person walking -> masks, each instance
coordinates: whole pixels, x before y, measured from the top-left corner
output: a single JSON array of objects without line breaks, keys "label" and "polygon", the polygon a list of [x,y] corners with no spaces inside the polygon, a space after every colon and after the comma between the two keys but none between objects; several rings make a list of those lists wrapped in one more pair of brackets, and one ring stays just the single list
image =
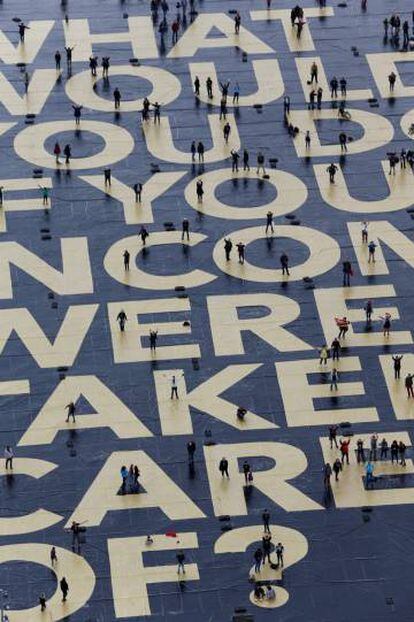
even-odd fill
[{"label": "person walking", "polygon": [[338,338],[336,337],[335,337],[331,344],[332,357],[332,361],[336,361],[335,360],[339,361],[340,351],[341,346]]},{"label": "person walking", "polygon": [[89,67],[91,72],[91,76],[93,77],[97,77],[98,57],[96,56],[90,56],[89,59]]},{"label": "person walking", "polygon": [[49,202],[49,189],[45,186],[43,186],[39,185],[42,195],[42,202],[43,206],[48,206]]},{"label": "person walking", "polygon": [[349,260],[345,260],[342,265],[343,279],[343,287],[350,286],[350,277],[353,276],[353,272],[351,263]]},{"label": "person walking", "polygon": [[47,607],[46,600],[46,596],[44,592],[42,592],[39,597],[39,603],[41,612],[45,611]]},{"label": "person walking", "polygon": [[266,215],[266,221],[265,234],[267,235],[269,229],[270,229],[272,234],[274,233],[273,217],[274,215],[272,211],[268,211]]},{"label": "person walking", "polygon": [[245,481],[245,485],[248,486],[249,484],[249,474],[251,471],[249,463],[245,460],[243,463],[242,467]]},{"label": "person walking", "polygon": [[347,94],[347,80],[343,77],[342,77],[339,82],[341,91],[341,96],[345,98],[346,98]]},{"label": "person walking", "polygon": [[118,314],[116,320],[118,321],[121,333],[125,331],[125,324],[128,320],[127,316],[124,310],[122,308],[121,310]]},{"label": "person walking", "polygon": [[277,559],[277,565],[283,568],[284,566],[284,547],[281,542],[278,542],[278,543],[275,548],[276,555]]},{"label": "person walking", "polygon": [[184,218],[182,222],[182,234],[181,238],[183,242],[185,236],[188,242],[190,240],[190,236],[189,231],[190,233],[190,227],[188,219]]},{"label": "person walking", "polygon": [[365,305],[364,310],[365,308],[366,319],[367,323],[370,323],[372,318],[373,309],[373,305],[371,300],[368,300]]},{"label": "person walking", "polygon": [[271,555],[272,549],[273,548],[272,541],[272,537],[270,533],[265,533],[262,538],[263,563],[264,565],[266,562],[266,558],[270,566],[271,562],[272,563],[270,555]]},{"label": "person walking", "polygon": [[229,261],[233,245],[231,239],[227,238],[225,238],[224,243],[224,248],[226,261]]},{"label": "person walking", "polygon": [[313,88],[309,93],[309,101],[308,110],[312,110],[312,112],[315,108],[315,100],[317,97],[317,92]]},{"label": "person walking", "polygon": [[228,470],[229,466],[228,460],[224,457],[220,460],[219,465],[219,470],[221,473],[222,477],[227,476],[225,477],[229,478],[229,474]]},{"label": "person walking", "polygon": [[178,392],[178,387],[175,374],[173,375],[171,379],[171,388],[170,399],[174,399],[173,398],[179,399]]},{"label": "person walking", "polygon": [[212,77],[207,77],[206,82],[206,87],[208,98],[212,99],[213,97],[213,82],[211,78]]},{"label": "person walking", "polygon": [[140,234],[138,234],[141,239],[142,245],[145,246],[146,246],[146,240],[149,236],[149,233],[145,226],[141,226],[139,233]]},{"label": "person walking", "polygon": [[316,63],[317,62],[313,62],[311,66],[310,73],[310,79],[308,83],[309,85],[313,84],[313,81],[315,81],[317,85],[318,81],[318,67]]},{"label": "person walking", "polygon": [[203,199],[204,192],[203,185],[203,181],[199,180],[196,183],[196,191],[198,202],[201,203]]},{"label": "person walking", "polygon": [[194,456],[196,449],[196,443],[192,440],[187,443],[187,447],[188,459],[189,466],[194,466]]},{"label": "person walking", "polygon": [[241,17],[239,12],[237,10],[234,18],[235,34],[238,35],[239,35],[240,31],[241,21]]},{"label": "person walking", "polygon": [[222,97],[227,103],[228,92],[230,84],[230,81],[225,81],[227,82],[220,82],[220,87],[222,95]]},{"label": "person walking", "polygon": [[324,486],[326,490],[329,490],[331,487],[330,479],[332,475],[332,469],[330,464],[326,463],[324,467]]},{"label": "person walking", "polygon": [[396,379],[400,379],[401,365],[401,361],[403,357],[403,355],[394,355],[393,357],[392,355],[394,374],[394,378]]},{"label": "person walking", "polygon": [[391,444],[390,453],[391,451],[391,461],[393,465],[394,463],[394,461],[396,461],[398,465],[398,456],[399,446],[397,441],[395,440],[393,440]]},{"label": "person walking", "polygon": [[123,465],[120,470],[121,480],[122,480],[121,489],[122,494],[126,494],[126,487],[129,476],[129,474],[128,470],[125,465]]},{"label": "person walking", "polygon": [[119,109],[120,108],[121,100],[121,93],[118,87],[116,87],[113,93],[114,101],[114,105],[115,109]]},{"label": "person walking", "polygon": [[322,365],[322,364],[327,365],[328,357],[329,355],[327,345],[323,345],[320,349],[319,352],[319,364]]},{"label": "person walking", "polygon": [[397,78],[396,74],[392,71],[388,76],[389,86],[391,94],[392,93],[394,92],[395,82],[396,84],[396,78]]},{"label": "person walking", "polygon": [[330,183],[335,183],[335,177],[337,170],[338,172],[338,167],[333,163],[331,163],[326,169],[329,175],[329,179]]},{"label": "person walking", "polygon": [[222,120],[223,117],[225,121],[227,117],[227,106],[226,99],[224,98],[222,98],[220,102],[220,111],[219,120]]},{"label": "person walking", "polygon": [[60,146],[58,142],[56,142],[54,148],[53,147],[53,152],[55,156],[56,160],[56,164],[60,164],[60,162],[59,158],[61,150],[60,151]]},{"label": "person walking", "polygon": [[127,271],[129,271],[130,267],[130,254],[128,250],[126,249],[125,248],[123,255],[124,270]]},{"label": "person walking", "polygon": [[331,94],[331,98],[337,98],[338,94],[337,92],[338,86],[338,81],[335,75],[331,80],[330,82]]},{"label": "person walking", "polygon": [[5,469],[8,470],[8,469],[13,470],[13,463],[14,453],[12,448],[10,445],[6,445],[5,448],[4,453],[5,465]]},{"label": "person walking", "polygon": [[368,246],[369,255],[368,258],[368,263],[375,263],[375,253],[377,245],[376,245],[374,241],[370,241],[369,245]]},{"label": "person walking", "polygon": [[310,149],[311,143],[311,139],[310,132],[311,131],[307,130],[305,136],[305,149],[308,150]]},{"label": "person walking", "polygon": [[254,570],[255,574],[257,574],[261,572],[261,567],[263,559],[263,553],[261,548],[257,548],[254,554],[254,562],[255,560]]},{"label": "person walking", "polygon": [[109,168],[105,168],[103,172],[104,174],[104,185],[107,186],[107,185],[111,186],[111,169]]},{"label": "person walking", "polygon": [[319,87],[317,90],[317,96],[316,94],[317,100],[317,106],[318,110],[321,110],[322,101],[323,95],[323,91],[322,87]]},{"label": "person walking", "polygon": [[81,523],[74,521],[72,521],[71,526],[68,530],[72,532],[72,551],[75,552],[76,547],[77,549],[78,554],[80,554],[80,536],[81,530],[85,530],[86,529],[81,527]]},{"label": "person walking", "polygon": [[257,155],[257,169],[256,173],[259,174],[260,170],[262,170],[264,175],[266,174],[265,167],[264,168],[265,158],[262,152],[260,150]]},{"label": "person walking", "polygon": [[185,573],[185,567],[184,563],[186,558],[184,553],[182,550],[177,553],[176,557],[178,566],[177,569],[177,574],[181,574],[181,571],[184,575]]},{"label": "person walking", "polygon": [[136,492],[139,492],[139,481],[140,473],[139,469],[137,465],[136,464],[133,468],[133,479],[134,485],[136,489]]},{"label": "person walking", "polygon": [[370,486],[371,485],[372,486],[375,480],[373,473],[374,473],[374,466],[370,460],[366,463],[365,467],[366,477],[366,487]]},{"label": "person walking", "polygon": [[81,112],[83,108],[83,106],[81,105],[72,105],[72,107],[74,111],[75,125],[78,126],[80,125],[81,116]]},{"label": "person walking", "polygon": [[284,251],[280,257],[280,261],[282,269],[282,276],[286,274],[288,276],[290,276],[289,267],[289,259],[286,253]]},{"label": "person walking", "polygon": [[290,113],[290,96],[285,95],[283,101],[284,113],[284,117],[286,120]]},{"label": "person walking", "polygon": [[198,76],[196,76],[193,85],[194,83],[194,93],[198,98],[200,95],[200,81]]},{"label": "person walking", "polygon": [[403,48],[406,49],[408,48],[409,42],[409,23],[406,19],[403,23],[403,28],[402,26],[403,34]]},{"label": "person walking", "polygon": [[179,21],[177,20],[176,20],[172,23],[171,27],[172,35],[172,43],[173,45],[177,43],[178,41],[178,36],[180,25]]},{"label": "person walking", "polygon": [[368,242],[368,227],[369,223],[367,221],[363,221],[361,224],[361,232],[362,242],[363,244],[367,244]]},{"label": "person walking", "polygon": [[76,407],[73,401],[72,401],[64,407],[67,409],[68,413],[67,415],[66,422],[69,422],[70,417],[72,418],[72,422],[75,423],[75,419]]},{"label": "person walking", "polygon": [[135,196],[135,202],[141,202],[142,196],[142,191],[143,187],[142,183],[139,182],[134,184],[133,188]]},{"label": "person walking", "polygon": [[403,148],[400,153],[400,170],[405,169],[406,169],[407,157],[407,151]]},{"label": "person walking", "polygon": [[335,474],[335,481],[339,481],[339,474],[342,470],[342,464],[340,459],[338,458],[337,458],[334,463],[332,469],[333,467],[333,471]]},{"label": "person walking", "polygon": [[357,462],[358,464],[363,463],[365,462],[364,449],[364,442],[362,439],[358,439],[357,442]]},{"label": "person walking", "polygon": [[335,321],[339,329],[338,341],[342,338],[345,338],[347,331],[348,333],[350,323],[345,316],[341,318],[335,317]]},{"label": "person walking", "polygon": [[385,315],[380,317],[383,321],[383,336],[385,337],[389,337],[391,325],[391,314],[389,313],[385,313]]},{"label": "person walking", "polygon": [[228,121],[226,123],[223,128],[223,136],[226,144],[228,144],[229,137],[231,132],[231,127]]},{"label": "person walking", "polygon": [[243,170],[246,171],[250,171],[249,160],[249,153],[246,148],[243,151]]},{"label": "person walking", "polygon": [[338,448],[337,438],[337,434],[338,426],[336,425],[330,425],[329,428],[328,433],[329,431],[329,436],[330,448],[333,449],[333,444],[335,444],[335,447]]},{"label": "person walking", "polygon": [[102,57],[101,65],[102,67],[102,77],[107,80],[109,76],[110,58],[111,57]]},{"label": "person walking", "polygon": [[266,509],[265,508],[262,514],[262,518],[264,530],[265,533],[270,533],[270,514],[268,510]]},{"label": "person walking", "polygon": [[69,586],[67,581],[65,577],[62,577],[61,581],[60,579],[60,587],[62,594],[62,602],[64,602],[67,600],[67,596],[69,591]]},{"label": "person walking", "polygon": [[191,154],[192,162],[195,162],[195,157],[197,150],[196,146],[196,142],[194,141],[192,141],[190,149]]},{"label": "person walking", "polygon": [[349,449],[351,440],[349,439],[347,440],[341,440],[340,443],[341,461],[343,465],[345,461],[349,466]]},{"label": "person walking", "polygon": [[75,46],[71,47],[68,46],[63,49],[65,49],[67,66],[68,72],[70,72],[72,67],[72,54],[74,47]]},{"label": "person walking", "polygon": [[370,440],[370,449],[369,460],[373,460],[375,462],[377,459],[377,453],[378,435],[374,434],[372,434]]},{"label": "person walking", "polygon": [[343,132],[342,131],[339,135],[339,142],[342,154],[344,152],[347,152],[347,135]]},{"label": "person walking", "polygon": [[400,441],[398,447],[398,452],[400,460],[400,465],[402,466],[406,466],[405,454],[406,452],[406,446],[403,441]]},{"label": "person walking", "polygon": [[59,50],[56,50],[54,57],[55,61],[55,67],[57,71],[60,71],[61,67],[61,54]]},{"label": "person walking", "polygon": [[157,100],[156,102],[152,104],[152,105],[154,109],[154,124],[157,124],[157,122],[160,126],[161,110],[161,105]]},{"label": "person walking", "polygon": [[236,82],[234,87],[233,88],[233,99],[232,101],[233,105],[238,105],[239,101],[240,91],[240,86],[238,82]]},{"label": "person walking", "polygon": [[149,334],[150,344],[150,351],[153,353],[157,352],[156,351],[158,335],[158,331],[156,330],[150,330]]},{"label": "person walking", "polygon": [[63,150],[63,153],[65,157],[65,164],[68,165],[70,164],[71,152],[71,148],[69,144],[66,144]]},{"label": "person walking", "polygon": [[245,244],[241,242],[240,242],[236,244],[236,246],[238,253],[238,259],[239,263],[243,265],[245,260]]},{"label": "person walking", "polygon": [[414,377],[412,374],[408,373],[405,378],[405,386],[407,393],[407,397],[410,398],[410,397],[414,398],[414,391],[413,387],[414,381]]},{"label": "person walking", "polygon": [[380,446],[380,460],[387,459],[388,449],[388,443],[386,439],[384,437],[381,441]]},{"label": "person walking", "polygon": [[238,172],[238,161],[240,156],[239,155],[236,150],[231,150],[230,155],[231,153],[232,163],[232,172]]},{"label": "person walking", "polygon": [[25,31],[29,29],[30,29],[30,27],[25,25],[23,22],[20,22],[18,26],[19,35],[20,39],[21,42],[24,43],[25,37]]},{"label": "person walking", "polygon": [[200,141],[199,140],[197,147],[198,158],[199,162],[203,162],[204,164],[204,157],[205,149],[204,144]]},{"label": "person walking", "polygon": [[150,105],[151,105],[149,100],[146,96],[143,101],[142,116],[143,121],[149,121],[150,117]]},{"label": "person walking", "polygon": [[50,556],[51,564],[52,568],[54,568],[58,561],[55,545],[54,547],[53,545],[50,551]]},{"label": "person walking", "polygon": [[330,388],[331,392],[334,388],[336,392],[338,389],[338,385],[337,383],[339,378],[339,374],[336,368],[333,368],[330,374]]}]

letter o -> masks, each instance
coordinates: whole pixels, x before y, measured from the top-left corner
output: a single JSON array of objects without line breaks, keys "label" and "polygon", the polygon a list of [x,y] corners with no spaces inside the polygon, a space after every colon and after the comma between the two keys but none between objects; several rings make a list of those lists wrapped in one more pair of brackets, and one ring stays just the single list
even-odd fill
[{"label": "letter o", "polygon": [[[101,152],[92,156],[72,159],[68,168],[75,170],[103,167],[121,160],[128,156],[134,150],[134,141],[130,133],[125,129],[110,123],[94,121],[82,121],[82,131],[87,131],[98,135],[105,141],[105,147]],[[50,168],[56,168],[55,156],[47,152],[44,146],[45,141],[53,135],[74,130],[74,121],[51,121],[28,127],[20,132],[14,139],[14,147],[16,154],[25,160],[38,166]]]},{"label": "letter o", "polygon": [[[137,78],[142,78],[149,81],[152,85],[152,91],[147,97],[153,102],[158,101],[165,105],[173,101],[180,95],[181,89],[181,83],[175,76],[168,71],[157,67],[121,65],[115,65],[111,67],[111,81],[114,76],[129,76]],[[107,100],[96,93],[92,87],[99,81],[92,77],[88,70],[72,76],[66,83],[66,92],[69,98],[76,103],[95,110],[107,112],[112,112],[114,109],[113,101]],[[121,107],[123,111],[130,112],[141,110],[143,98],[134,100],[122,100]]]},{"label": "letter o", "polygon": [[268,211],[272,211],[276,217],[295,210],[302,206],[306,200],[308,195],[306,185],[294,175],[283,171],[273,170],[268,171],[269,178],[267,181],[275,187],[278,193],[276,198],[267,204],[256,207],[234,207],[220,201],[215,195],[216,190],[219,185],[227,181],[238,180],[250,179],[252,183],[260,179],[244,172],[232,173],[228,168],[211,171],[199,177],[203,182],[204,198],[202,203],[198,202],[195,190],[195,179],[186,186],[185,193],[186,200],[192,208],[210,216],[227,219],[240,220],[264,218]]},{"label": "letter o", "polygon": [[[104,259],[104,266],[107,273],[118,282],[132,287],[150,290],[169,290],[178,285],[182,285],[188,288],[201,286],[217,279],[216,275],[196,269],[184,274],[167,276],[148,273],[138,267],[134,261],[141,250],[138,246],[138,236],[134,235],[117,241],[108,250]],[[171,232],[154,232],[148,237],[146,248],[159,245],[180,244],[190,246],[195,246],[207,238],[203,234],[192,233],[189,241],[182,242],[181,232]],[[126,271],[122,263],[122,255],[125,250],[129,251],[131,259],[130,269]]]},{"label": "letter o", "polygon": [[[285,225],[275,226],[275,238],[289,237],[306,245],[310,252],[310,257],[302,264],[290,267],[291,277],[282,276],[282,269],[270,269],[257,267],[248,263],[241,264],[234,260],[226,261],[223,250],[224,238],[217,242],[213,252],[213,258],[217,266],[224,272],[236,278],[249,281],[265,283],[279,282],[288,280],[293,281],[302,280],[305,276],[313,277],[327,272],[337,264],[340,258],[340,248],[337,242],[326,234],[311,228]],[[265,237],[264,226],[247,228],[229,233],[225,237],[232,237],[234,241],[242,241],[245,245]]]},{"label": "letter o", "polygon": [[[66,618],[86,605],[93,592],[95,585],[95,575],[91,567],[85,559],[78,555],[63,548],[56,547],[58,563],[54,569],[50,565],[50,549],[52,545],[37,543],[25,543],[0,546],[0,564],[10,562],[22,562],[39,564],[51,570],[55,573],[58,583],[64,576],[68,582],[71,596],[66,602],[62,602],[59,586],[53,595],[47,602],[47,610],[51,619],[56,621]],[[45,614],[40,611],[40,607],[37,605],[31,608],[16,610],[10,610],[10,622],[45,622]]]}]

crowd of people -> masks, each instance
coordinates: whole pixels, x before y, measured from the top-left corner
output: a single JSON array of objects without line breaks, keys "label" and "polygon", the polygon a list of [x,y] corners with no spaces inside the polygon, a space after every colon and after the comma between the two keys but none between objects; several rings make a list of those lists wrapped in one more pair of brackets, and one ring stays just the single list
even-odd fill
[{"label": "crowd of people", "polygon": [[[373,488],[376,480],[374,473],[376,460],[383,461],[388,460],[388,451],[390,454],[391,464],[394,465],[406,466],[406,452],[407,448],[404,442],[395,439],[389,444],[385,437],[380,440],[377,434],[372,434],[370,438],[370,444],[368,448],[364,448],[364,440],[360,438],[356,440],[355,447],[357,464],[363,465],[365,472],[365,484],[366,488]],[[338,445],[338,432],[339,426],[335,425],[331,425],[328,430],[329,436],[330,449],[339,449],[339,455],[333,459],[332,464],[328,462],[325,464],[323,473],[325,489],[331,490],[331,479],[333,472],[335,477],[335,481],[339,482],[339,475],[342,471],[346,472],[343,468],[351,463],[349,459],[351,444],[351,438],[341,438]]]}]

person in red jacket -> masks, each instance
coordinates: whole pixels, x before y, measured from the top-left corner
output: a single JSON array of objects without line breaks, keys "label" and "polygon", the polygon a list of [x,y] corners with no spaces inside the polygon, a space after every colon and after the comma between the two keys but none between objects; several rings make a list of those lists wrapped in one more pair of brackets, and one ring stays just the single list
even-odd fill
[{"label": "person in red jacket", "polygon": [[341,440],[340,442],[341,460],[343,465],[346,459],[346,463],[349,464],[349,448],[351,440],[349,439],[347,440]]},{"label": "person in red jacket", "polygon": [[172,43],[174,44],[178,42],[178,38],[179,26],[180,28],[179,23],[178,21],[174,21],[172,24],[171,28],[172,30]]}]

